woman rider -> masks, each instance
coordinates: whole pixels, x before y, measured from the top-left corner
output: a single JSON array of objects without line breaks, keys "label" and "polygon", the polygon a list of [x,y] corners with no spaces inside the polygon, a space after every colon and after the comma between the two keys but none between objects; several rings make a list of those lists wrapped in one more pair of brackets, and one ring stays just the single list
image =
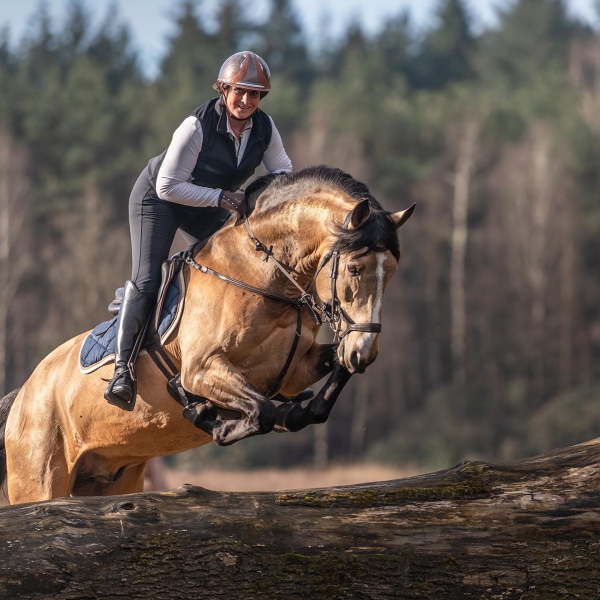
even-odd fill
[{"label": "woman rider", "polygon": [[104,395],[108,402],[126,410],[132,410],[135,403],[134,383],[130,360],[136,339],[157,297],[161,281],[161,266],[168,254],[177,229],[196,239],[203,239],[220,229],[233,210],[243,216],[246,206],[244,194],[236,192],[262,162],[269,173],[292,171],[292,164],[283,147],[280,135],[271,117],[258,108],[259,101],[270,91],[270,72],[264,60],[253,52],[245,51],[234,54],[223,63],[217,81],[213,87],[221,94],[202,105],[186,118],[175,132],[167,151],[151,160],[136,182],[129,199],[129,213],[133,263],[131,280],[127,281],[117,323],[114,375]]}]

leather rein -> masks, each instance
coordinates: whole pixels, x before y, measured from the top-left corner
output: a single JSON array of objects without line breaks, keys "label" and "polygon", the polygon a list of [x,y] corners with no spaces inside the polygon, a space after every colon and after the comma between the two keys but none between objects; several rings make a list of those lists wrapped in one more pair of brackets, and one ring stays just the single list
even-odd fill
[{"label": "leather rein", "polygon": [[[264,254],[263,261],[272,260],[276,266],[284,275],[300,292],[300,297],[291,298],[259,288],[218,272],[197,262],[192,256],[199,242],[186,250],[182,256],[183,262],[194,269],[251,292],[295,307],[297,311],[296,329],[294,339],[283,368],[265,395],[270,398],[276,395],[290,367],[302,333],[302,311],[306,307],[311,318],[319,326],[327,321],[334,332],[334,342],[341,341],[349,333],[353,331],[367,333],[381,333],[381,323],[355,323],[343,309],[337,294],[337,280],[339,272],[340,251],[336,249],[329,250],[324,256],[310,283],[315,283],[318,275],[325,265],[331,261],[330,279],[331,283],[331,300],[326,303],[320,303],[315,296],[304,289],[289,273],[294,270],[285,265],[273,255],[272,246],[267,247],[255,236],[250,226],[247,216],[244,216],[244,224],[249,236],[255,246],[255,250]],[[348,225],[350,214],[343,225],[345,229]],[[162,366],[154,359],[161,370]]]}]

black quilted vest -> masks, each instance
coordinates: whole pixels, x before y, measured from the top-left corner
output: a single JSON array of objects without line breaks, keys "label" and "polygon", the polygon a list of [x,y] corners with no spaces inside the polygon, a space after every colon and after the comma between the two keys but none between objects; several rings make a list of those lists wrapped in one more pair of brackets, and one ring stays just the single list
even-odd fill
[{"label": "black quilted vest", "polygon": [[[200,120],[203,134],[203,144],[191,176],[191,182],[196,185],[235,191],[250,177],[261,163],[271,139],[272,127],[270,119],[266,113],[259,109],[254,113],[252,127],[243,157],[238,167],[235,144],[227,132],[227,120],[225,110],[219,115],[214,107],[219,98],[213,98],[196,109],[190,114]],[[150,160],[148,164],[148,176],[155,187],[158,173],[166,152]]]}]

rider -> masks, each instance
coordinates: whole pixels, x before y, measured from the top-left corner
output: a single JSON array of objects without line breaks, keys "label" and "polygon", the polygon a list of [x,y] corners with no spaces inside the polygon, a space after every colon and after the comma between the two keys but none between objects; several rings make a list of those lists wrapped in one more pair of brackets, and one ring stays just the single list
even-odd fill
[{"label": "rider", "polygon": [[129,201],[129,215],[132,246],[132,277],[126,284],[117,323],[114,375],[104,395],[108,402],[126,410],[132,410],[135,402],[132,367],[129,363],[136,339],[157,297],[161,281],[161,265],[167,257],[178,228],[192,237],[183,236],[190,242],[208,237],[222,227],[232,211],[245,215],[246,203],[244,194],[236,192],[262,162],[269,173],[292,171],[292,165],[273,120],[257,106],[271,88],[269,68],[262,58],[249,50],[231,55],[223,64],[213,88],[219,92],[219,97],[211,99],[192,112],[175,131],[168,149],[159,156],[151,159],[134,186]]}]

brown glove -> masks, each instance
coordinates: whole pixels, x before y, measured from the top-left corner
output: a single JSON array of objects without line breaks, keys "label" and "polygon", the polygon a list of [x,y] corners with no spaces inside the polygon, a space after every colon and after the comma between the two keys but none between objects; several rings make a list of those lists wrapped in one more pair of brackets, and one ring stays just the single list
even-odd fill
[{"label": "brown glove", "polygon": [[248,206],[245,194],[241,193],[236,193],[225,190],[224,189],[219,198],[219,207],[225,208],[232,211],[236,211],[240,217],[244,217],[248,210]]}]

